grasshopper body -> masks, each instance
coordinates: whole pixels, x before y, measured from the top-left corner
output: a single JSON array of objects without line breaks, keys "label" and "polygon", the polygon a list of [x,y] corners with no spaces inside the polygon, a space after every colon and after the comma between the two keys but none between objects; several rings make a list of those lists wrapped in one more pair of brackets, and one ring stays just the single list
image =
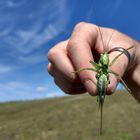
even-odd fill
[{"label": "grasshopper body", "polygon": [[[130,89],[127,86],[120,76],[115,72],[110,70],[109,67],[113,65],[116,61],[123,53],[121,53],[114,58],[110,63],[109,60],[109,54],[106,52],[104,52],[104,53],[100,55],[100,59],[99,59],[98,63],[94,62],[95,61],[90,61],[90,63],[95,67],[89,68],[83,68],[76,71],[73,73],[77,73],[81,71],[88,70],[96,72],[97,85],[98,97],[99,105],[101,112],[100,129],[100,135],[102,135],[102,124],[103,108],[104,102],[107,90],[108,84],[110,83],[109,78],[109,73],[114,74],[121,82],[129,93],[131,93]],[[134,46],[132,46],[126,49],[127,50],[134,48]]]},{"label": "grasshopper body", "polygon": [[103,105],[105,97],[108,84],[108,76],[104,74],[100,75],[102,76],[99,76],[97,83],[98,94],[99,106],[101,110],[101,118],[100,122],[101,120],[100,125],[100,135],[102,135],[102,119],[103,109]]},{"label": "grasshopper body", "polygon": [[103,106],[105,97],[109,81],[108,71],[109,61],[109,57],[107,53],[103,53],[105,54],[101,54],[101,56],[99,60],[98,64],[92,61],[89,62],[94,65],[96,68],[96,70],[97,74],[96,72],[97,86],[98,94],[99,106],[101,110],[100,131],[100,135],[102,135],[102,122]]}]

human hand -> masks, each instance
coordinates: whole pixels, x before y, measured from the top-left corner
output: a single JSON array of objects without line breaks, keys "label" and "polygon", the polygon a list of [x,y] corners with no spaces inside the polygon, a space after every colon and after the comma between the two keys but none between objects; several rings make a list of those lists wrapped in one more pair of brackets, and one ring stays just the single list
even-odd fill
[{"label": "human hand", "polygon": [[[65,92],[69,94],[80,94],[86,92],[90,93],[92,95],[97,95],[96,81],[95,74],[97,73],[90,71],[83,71],[77,74],[72,73],[72,72],[81,68],[83,68],[92,67],[90,63],[88,62],[91,60],[97,61],[99,58],[101,53],[111,50],[113,48],[118,47],[122,47],[126,49],[133,45],[136,46],[139,44],[131,38],[124,34],[119,32],[119,31],[109,28],[107,28],[99,27],[93,24],[80,22],[82,23],[77,24],[75,27],[71,36],[68,40],[61,42],[54,46],[48,53],[48,58],[50,62],[48,65],[48,71],[54,78],[56,84]],[[120,75],[122,77],[126,76],[131,70],[132,68],[136,67],[138,60],[138,56],[139,54],[136,47],[130,50],[129,50],[131,57],[131,61],[129,67],[128,64],[128,60],[126,56],[124,55],[120,56],[114,64],[114,65],[109,68],[114,71]],[[110,74],[109,77],[110,83],[108,86],[107,93],[108,95],[114,92],[119,81],[114,75]],[[113,52],[109,54],[109,57],[110,61],[119,53],[117,52]],[[124,81],[128,81],[128,84],[132,77],[132,76],[128,76],[130,77],[125,77]],[[131,74],[132,75],[133,71]]]}]

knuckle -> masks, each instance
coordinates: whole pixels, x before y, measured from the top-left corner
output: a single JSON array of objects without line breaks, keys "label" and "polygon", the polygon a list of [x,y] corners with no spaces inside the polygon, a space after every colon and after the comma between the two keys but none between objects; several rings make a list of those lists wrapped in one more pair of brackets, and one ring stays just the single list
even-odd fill
[{"label": "knuckle", "polygon": [[74,48],[78,48],[84,45],[85,46],[91,42],[93,42],[91,38],[92,38],[91,36],[95,35],[95,32],[97,35],[97,31],[96,27],[97,29],[96,25],[84,22],[79,22],[81,23],[78,23],[75,27],[71,37],[70,38],[68,42],[67,49],[68,53],[74,52],[73,51]]},{"label": "knuckle", "polygon": [[55,56],[59,53],[57,49],[53,48],[51,48],[48,53],[48,60],[52,62],[54,57]]},{"label": "knuckle", "polygon": [[68,43],[67,50],[68,56],[71,57],[72,56],[74,51],[73,50],[78,46],[79,42],[75,39],[71,39]]},{"label": "knuckle", "polygon": [[47,67],[47,70],[50,75],[53,76],[53,71],[52,64],[50,62]]},{"label": "knuckle", "polygon": [[69,40],[66,50],[67,48],[67,53],[70,58],[72,58],[73,57],[76,52],[77,54],[77,50],[80,50],[82,45],[86,44],[85,43],[83,39],[81,38],[77,39],[77,37],[74,37],[76,38],[71,38],[73,39]]},{"label": "knuckle", "polygon": [[50,67],[50,62],[47,66],[47,70],[50,75],[51,68]]},{"label": "knuckle", "polygon": [[79,46],[80,42],[79,39],[73,38],[68,42],[68,48],[67,46],[68,51],[72,49],[70,48],[76,47],[74,46]]},{"label": "knuckle", "polygon": [[85,22],[80,22],[77,24],[76,25],[74,28],[74,30],[86,30],[90,32],[92,30],[98,30],[98,26],[97,25]]},{"label": "knuckle", "polygon": [[75,48],[81,48],[81,45],[83,45],[87,42],[85,41],[87,40],[83,39],[84,38],[78,35],[76,36],[72,36],[68,43],[67,48],[67,50],[68,54],[72,54],[70,53],[74,52]]},{"label": "knuckle", "polygon": [[84,22],[80,22],[76,24],[74,28],[75,29],[77,29],[85,27],[88,23]]},{"label": "knuckle", "polygon": [[67,39],[66,41],[62,41],[58,43],[49,50],[47,56],[48,56],[48,60],[52,62],[53,60],[57,58],[59,54],[64,53],[65,47],[68,41]]}]

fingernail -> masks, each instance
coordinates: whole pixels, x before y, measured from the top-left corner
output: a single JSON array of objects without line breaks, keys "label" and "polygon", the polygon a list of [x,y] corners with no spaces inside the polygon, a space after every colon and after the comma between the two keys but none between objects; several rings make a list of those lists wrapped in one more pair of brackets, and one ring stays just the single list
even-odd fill
[{"label": "fingernail", "polygon": [[96,85],[90,80],[86,80],[84,84],[85,87],[88,93],[93,96],[96,95],[97,95],[96,89]]}]

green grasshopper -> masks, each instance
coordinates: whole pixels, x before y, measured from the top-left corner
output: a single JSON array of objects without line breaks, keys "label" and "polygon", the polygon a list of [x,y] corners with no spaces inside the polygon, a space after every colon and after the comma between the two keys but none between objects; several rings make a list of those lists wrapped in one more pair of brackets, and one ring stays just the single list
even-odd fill
[{"label": "green grasshopper", "polygon": [[[104,53],[100,55],[100,59],[99,59],[98,63],[94,62],[95,61],[90,61],[90,63],[95,67],[91,68],[83,68],[76,71],[73,73],[77,73],[85,70],[88,70],[96,72],[97,86],[98,95],[97,99],[99,99],[96,101],[99,101],[99,106],[101,111],[100,126],[100,135],[102,135],[102,124],[103,108],[105,98],[108,85],[110,83],[109,78],[109,73],[113,74],[118,78],[119,78],[122,83],[128,92],[131,93],[130,89],[127,86],[120,76],[115,72],[109,69],[109,67],[110,67],[115,63],[119,56],[120,56],[124,53],[122,52],[115,57],[110,63],[109,59],[109,55],[108,52],[104,52]],[[131,49],[135,46],[132,46],[126,49],[127,50]]]},{"label": "green grasshopper", "polygon": [[[90,61],[90,63],[91,63],[93,67],[91,68],[82,68],[76,71],[74,71],[74,73],[78,73],[82,71],[88,70],[96,72],[97,86],[97,93],[98,91],[97,101],[99,102],[100,112],[101,110],[100,125],[100,135],[102,135],[102,125],[103,107],[106,94],[108,85],[110,83],[109,78],[109,74],[112,74],[116,76],[121,82],[124,86],[127,91],[133,96],[133,94],[131,94],[131,91],[127,86],[123,80],[120,75],[113,71],[108,68],[111,67],[116,61],[123,53],[122,51],[120,54],[118,54],[110,63],[109,56],[109,51],[106,51],[105,49],[105,45],[103,39],[103,38],[100,27],[98,26],[100,37],[101,35],[101,41],[104,49],[104,53],[101,54],[98,63],[94,62],[95,61]],[[113,36],[114,31],[113,31],[108,42],[107,41],[107,46],[108,46],[112,36]],[[93,10],[95,17],[97,17],[96,14],[96,10],[95,9],[97,8],[93,7]],[[127,50],[134,48],[134,45],[126,49]],[[96,20],[98,23],[97,18],[96,19]],[[94,6],[94,3],[93,4]]]}]

